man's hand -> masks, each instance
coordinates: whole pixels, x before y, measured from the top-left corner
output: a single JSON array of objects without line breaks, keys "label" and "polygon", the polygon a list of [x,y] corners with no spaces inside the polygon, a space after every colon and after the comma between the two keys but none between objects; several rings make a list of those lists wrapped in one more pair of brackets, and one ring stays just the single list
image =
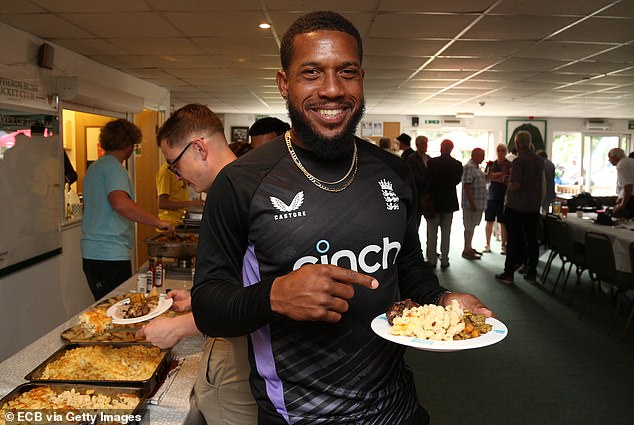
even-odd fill
[{"label": "man's hand", "polygon": [[348,309],[348,300],[352,298],[355,292],[354,285],[358,285],[371,289],[376,289],[379,284],[373,277],[332,265],[320,265],[308,264],[286,275],[276,278],[271,289],[270,298],[272,311],[295,320],[304,321],[315,321],[338,322]]},{"label": "man's hand", "polygon": [[453,292],[442,297],[440,305],[445,306],[449,305],[453,299],[457,300],[459,304],[462,308],[467,309],[472,313],[477,314],[485,314],[486,317],[495,317],[494,313],[484,305],[484,303],[472,294],[455,292]]},{"label": "man's hand", "polygon": [[168,292],[165,298],[171,298],[174,300],[171,309],[178,312],[183,312],[191,310],[191,296],[190,291],[186,290],[179,289],[175,289]]},{"label": "man's hand", "polygon": [[145,337],[147,341],[158,347],[163,349],[172,347],[178,343],[181,338],[188,336],[200,335],[200,331],[196,328],[192,313],[182,315],[172,318],[161,316],[154,319],[137,331],[136,336],[140,338]]},{"label": "man's hand", "polygon": [[175,225],[172,223],[168,221],[163,220],[159,220],[159,221],[156,227],[161,230],[171,233],[175,233]]}]

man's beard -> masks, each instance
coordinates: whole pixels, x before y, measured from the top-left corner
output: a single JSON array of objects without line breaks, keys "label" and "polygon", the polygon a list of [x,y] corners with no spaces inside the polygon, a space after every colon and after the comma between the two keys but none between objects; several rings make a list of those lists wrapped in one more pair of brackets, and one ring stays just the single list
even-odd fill
[{"label": "man's beard", "polygon": [[287,108],[293,129],[298,135],[304,144],[313,154],[319,158],[329,160],[343,159],[348,157],[353,150],[354,144],[354,135],[357,127],[365,111],[365,103],[363,102],[357,112],[355,112],[341,132],[337,135],[333,137],[325,137],[315,131],[301,110],[294,107],[288,99],[287,102]]}]

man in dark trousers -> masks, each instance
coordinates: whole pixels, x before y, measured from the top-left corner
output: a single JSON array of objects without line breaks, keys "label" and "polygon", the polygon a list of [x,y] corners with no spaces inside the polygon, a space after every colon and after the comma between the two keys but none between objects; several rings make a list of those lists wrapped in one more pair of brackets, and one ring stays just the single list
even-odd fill
[{"label": "man in dark trousers", "polygon": [[528,259],[524,277],[530,283],[536,283],[536,270],[539,254],[537,231],[540,218],[540,209],[545,190],[544,161],[531,150],[531,135],[526,131],[519,131],[514,138],[518,151],[518,157],[512,162],[510,180],[504,213],[506,228],[508,234],[507,245],[507,254],[505,262],[504,272],[494,276],[499,282],[510,284],[514,282],[514,271]]},{"label": "man in dark trousers", "polygon": [[428,180],[425,213],[427,224],[427,261],[432,267],[436,267],[437,257],[437,237],[439,227],[441,232],[440,254],[441,253],[440,263],[442,269],[449,267],[449,258],[450,238],[453,213],[459,209],[456,187],[461,181],[463,169],[462,163],[450,156],[454,146],[452,140],[446,139],[441,142],[441,156],[428,160]]}]

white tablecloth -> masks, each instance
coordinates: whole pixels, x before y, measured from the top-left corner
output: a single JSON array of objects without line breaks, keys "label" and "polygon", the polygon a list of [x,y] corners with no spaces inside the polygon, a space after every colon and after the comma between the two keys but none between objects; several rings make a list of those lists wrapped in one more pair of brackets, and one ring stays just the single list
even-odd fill
[{"label": "white tablecloth", "polygon": [[596,214],[592,213],[585,213],[582,219],[578,217],[573,213],[569,213],[565,220],[571,233],[574,242],[585,243],[585,232],[590,231],[604,234],[608,236],[612,242],[616,266],[617,270],[625,272],[632,272],[631,267],[629,253],[629,245],[634,242],[634,222],[631,221],[613,226],[600,225],[595,223]]}]

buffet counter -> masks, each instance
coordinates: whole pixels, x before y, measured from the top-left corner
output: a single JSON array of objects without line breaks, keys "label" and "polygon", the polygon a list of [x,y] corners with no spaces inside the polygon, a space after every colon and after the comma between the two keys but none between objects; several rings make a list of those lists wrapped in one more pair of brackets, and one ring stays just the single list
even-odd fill
[{"label": "buffet counter", "polygon": [[[202,417],[193,404],[191,395],[204,345],[204,337],[189,337],[180,341],[172,350],[172,355],[181,362],[172,380],[166,380],[156,393],[164,392],[157,404],[148,403],[143,422],[154,424],[201,424]],[[57,350],[65,344],[60,337],[63,331],[77,324],[79,319],[75,316],[7,359],[0,364],[0,399],[21,384],[27,382],[24,377]],[[181,279],[177,276],[171,277],[168,274],[164,288],[181,289],[191,287],[191,278],[184,274]],[[136,286],[136,277],[133,276],[105,298],[134,290]]]}]

